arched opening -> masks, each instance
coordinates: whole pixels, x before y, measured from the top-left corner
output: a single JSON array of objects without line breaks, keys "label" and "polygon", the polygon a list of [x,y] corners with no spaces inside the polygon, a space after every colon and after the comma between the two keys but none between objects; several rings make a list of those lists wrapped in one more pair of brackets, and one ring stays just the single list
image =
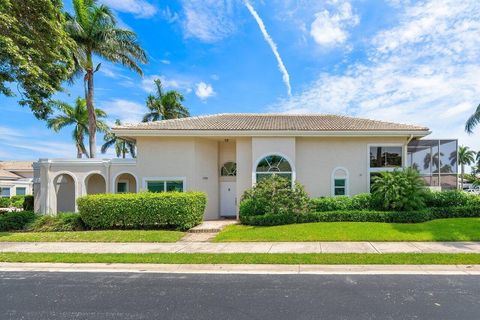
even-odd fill
[{"label": "arched opening", "polygon": [[106,193],[106,183],[105,178],[101,175],[97,173],[93,173],[87,177],[85,181],[86,189],[87,194],[89,195]]},{"label": "arched opening", "polygon": [[67,174],[59,174],[54,180],[54,184],[56,195],[56,204],[57,208],[56,211],[57,213],[62,212],[75,212],[75,181],[71,175]]},{"label": "arched opening", "polygon": [[115,178],[114,185],[114,193],[136,193],[137,191],[137,182],[135,176],[129,173],[123,173],[119,175]]},{"label": "arched opening", "polygon": [[292,167],[288,161],[283,157],[279,155],[270,155],[261,159],[258,164],[256,168],[256,181],[258,182],[265,178],[266,178],[272,175],[277,175],[285,178],[292,181],[292,173],[293,175]]}]

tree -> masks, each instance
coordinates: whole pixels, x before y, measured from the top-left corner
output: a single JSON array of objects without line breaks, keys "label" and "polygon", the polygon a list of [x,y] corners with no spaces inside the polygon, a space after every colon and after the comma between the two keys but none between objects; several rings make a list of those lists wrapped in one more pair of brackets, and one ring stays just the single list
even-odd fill
[{"label": "tree", "polygon": [[472,149],[471,151],[468,146],[460,146],[458,152],[458,163],[460,164],[461,168],[461,189],[463,190],[464,171],[464,167],[465,165],[469,165],[475,161],[475,153]]},{"label": "tree", "polygon": [[156,88],[156,95],[150,95],[147,97],[146,104],[149,111],[147,114],[145,114],[142,121],[145,122],[162,120],[182,118],[191,116],[188,110],[185,106],[181,105],[184,100],[184,96],[180,93],[174,90],[164,92],[162,87],[161,80],[158,79],[154,80]]},{"label": "tree", "polygon": [[74,53],[76,49],[76,45],[65,30],[65,16],[63,12],[63,4],[61,0],[0,0],[0,94],[8,96],[15,96],[12,85],[16,85],[20,95],[19,105],[29,105],[36,118],[45,119],[52,112],[50,98],[55,92],[62,90],[61,84],[71,76],[75,68]]},{"label": "tree", "polygon": [[470,134],[472,134],[474,129],[480,122],[480,105],[478,105],[475,112],[470,116],[466,123],[465,127],[465,131]]},{"label": "tree", "polygon": [[[103,154],[112,146],[114,146],[116,155],[118,157],[122,156],[124,159],[129,152],[133,159],[136,157],[135,146],[136,148],[135,142],[121,138],[117,137],[114,133],[108,132],[104,137],[105,143],[101,146],[101,151]],[[122,124],[120,120],[117,118],[114,124],[118,126]]]},{"label": "tree", "polygon": [[[52,108],[58,109],[61,113],[51,118],[47,119],[47,126],[57,132],[65,127],[74,125],[74,129],[72,133],[72,136],[76,146],[77,152],[77,158],[81,158],[84,153],[88,158],[89,156],[84,144],[84,139],[85,135],[89,135],[88,128],[88,118],[89,120],[85,99],[77,98],[75,104],[75,108],[64,102],[58,101],[51,101]],[[96,126],[98,131],[104,132],[108,130],[108,126],[104,122],[98,119],[105,117],[106,113],[99,109],[95,110],[97,121]]]},{"label": "tree", "polygon": [[84,82],[86,86],[85,95],[89,119],[89,139],[90,155],[93,159],[96,155],[96,115],[94,111],[94,75],[100,68],[100,63],[94,67],[93,58],[94,54],[108,61],[115,63],[120,63],[125,66],[143,76],[143,73],[138,64],[147,62],[146,54],[138,43],[136,34],[129,30],[117,28],[117,22],[111,10],[106,5],[98,5],[96,0],[73,0],[73,4],[75,16],[67,16],[67,30],[72,38],[76,42],[78,49],[76,56],[77,63],[77,71],[84,73]]}]

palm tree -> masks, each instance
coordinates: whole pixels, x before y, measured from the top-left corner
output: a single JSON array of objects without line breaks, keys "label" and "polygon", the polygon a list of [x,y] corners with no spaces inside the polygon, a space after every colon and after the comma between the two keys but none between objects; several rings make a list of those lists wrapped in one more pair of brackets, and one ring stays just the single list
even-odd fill
[{"label": "palm tree", "polygon": [[[121,154],[124,159],[129,152],[133,159],[136,157],[135,148],[136,146],[134,142],[132,141],[117,137],[114,133],[108,132],[104,137],[105,143],[102,145],[101,150],[102,154],[106,153],[109,147],[114,146],[115,148],[116,156],[120,158]],[[121,125],[121,121],[117,118],[114,124],[118,126]]]},{"label": "palm tree", "polygon": [[185,106],[181,105],[184,100],[184,96],[180,93],[174,90],[164,92],[162,87],[161,80],[157,79],[154,81],[156,88],[156,95],[150,95],[147,97],[146,104],[149,111],[147,114],[145,114],[142,121],[145,122],[162,120],[182,118],[189,117],[190,115],[188,110]]},{"label": "palm tree", "polygon": [[465,127],[465,131],[470,134],[472,134],[474,129],[480,122],[480,105],[478,105],[476,110],[469,118],[466,123]]},{"label": "palm tree", "polygon": [[472,149],[471,151],[468,146],[460,146],[458,152],[458,162],[461,166],[461,188],[463,191],[464,167],[465,165],[469,165],[474,162],[475,158],[475,153]]},{"label": "palm tree", "polygon": [[137,62],[147,63],[146,54],[137,42],[137,37],[135,33],[129,30],[117,28],[117,22],[111,10],[106,5],[98,5],[96,0],[73,0],[73,5],[75,16],[67,15],[67,30],[71,37],[76,42],[78,49],[75,59],[77,62],[77,70],[76,74],[84,73],[85,95],[88,113],[89,127],[88,125],[90,157],[94,158],[96,155],[96,116],[94,106],[94,73],[100,69],[100,62],[94,69],[93,56],[94,54],[108,61],[121,64],[142,75],[144,75]]},{"label": "palm tree", "polygon": [[[87,111],[85,99],[77,98],[74,107],[64,102],[58,101],[53,101],[51,105],[62,113],[54,117],[47,119],[47,126],[56,132],[60,131],[64,127],[73,125],[74,129],[72,133],[72,136],[76,146],[77,152],[77,158],[82,158],[83,153],[89,158],[89,154],[86,149],[84,143],[84,139],[85,135],[89,135],[88,126],[89,117]],[[96,130],[104,132],[109,128],[104,122],[98,119],[105,117],[106,113],[99,109],[95,109],[96,119]]]}]

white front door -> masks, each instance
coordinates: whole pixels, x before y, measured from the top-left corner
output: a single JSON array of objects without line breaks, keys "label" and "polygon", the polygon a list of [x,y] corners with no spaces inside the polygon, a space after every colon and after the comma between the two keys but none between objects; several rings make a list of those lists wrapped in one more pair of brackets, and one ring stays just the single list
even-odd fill
[{"label": "white front door", "polygon": [[220,182],[220,216],[225,217],[236,217],[236,182]]}]

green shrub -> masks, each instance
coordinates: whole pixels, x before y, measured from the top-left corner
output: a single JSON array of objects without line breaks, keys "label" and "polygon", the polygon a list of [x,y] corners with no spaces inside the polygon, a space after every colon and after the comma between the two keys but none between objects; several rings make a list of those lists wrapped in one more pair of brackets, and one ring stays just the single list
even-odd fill
[{"label": "green shrub", "polygon": [[26,196],[25,196],[23,204],[23,210],[26,211],[33,211],[34,209],[34,196],[32,195],[28,195]]},{"label": "green shrub", "polygon": [[480,205],[474,206],[442,207],[412,211],[380,211],[344,210],[317,212],[313,212],[300,215],[268,215],[247,217],[241,222],[248,225],[263,226],[268,226],[298,223],[327,222],[340,222],[344,221],[357,222],[375,222],[398,223],[418,223],[436,219],[470,217],[480,217]]},{"label": "green shrub", "polygon": [[371,199],[371,195],[367,193],[363,193],[351,197],[343,196],[330,197],[316,198],[311,200],[313,211],[320,212],[325,211],[348,210],[368,210],[372,208]]},{"label": "green shrub", "polygon": [[11,201],[9,197],[0,197],[0,208],[6,208],[10,207],[10,205]]},{"label": "green shrub", "polygon": [[16,208],[23,208],[24,200],[25,200],[25,196],[23,195],[15,195],[10,198],[11,202],[11,206],[15,207]]},{"label": "green shrub", "polygon": [[85,225],[82,220],[78,213],[62,213],[56,216],[43,215],[39,217],[32,222],[27,227],[28,231],[39,232],[50,232],[73,231],[80,231],[85,230]]},{"label": "green shrub", "polygon": [[91,195],[79,198],[77,202],[80,215],[86,226],[93,229],[126,228],[136,229],[153,228],[173,228],[181,230],[185,230],[198,225],[202,221],[207,201],[206,194],[201,192],[180,192],[154,193],[144,192],[146,193],[128,194],[103,194]]},{"label": "green shrub", "polygon": [[240,217],[263,215],[281,215],[290,214],[297,215],[308,211],[310,207],[309,197],[300,184],[296,183],[293,189],[290,181],[277,175],[273,175],[260,181],[252,188],[244,192],[240,206]]},{"label": "green shrub", "polygon": [[382,210],[408,211],[417,210],[425,207],[424,199],[425,191],[425,183],[420,177],[417,171],[411,168],[401,170],[397,170],[390,172],[380,172],[379,175],[373,178],[372,195],[373,205]]},{"label": "green shrub", "polygon": [[451,191],[435,192],[425,192],[425,204],[429,207],[444,207],[459,206],[480,205],[480,196],[475,195],[467,193],[462,191],[456,190]]},{"label": "green shrub", "polygon": [[32,212],[26,211],[22,211],[20,212],[9,212],[0,214],[0,231],[6,231],[21,230],[25,228],[27,224],[31,222],[35,219],[36,215]]}]

